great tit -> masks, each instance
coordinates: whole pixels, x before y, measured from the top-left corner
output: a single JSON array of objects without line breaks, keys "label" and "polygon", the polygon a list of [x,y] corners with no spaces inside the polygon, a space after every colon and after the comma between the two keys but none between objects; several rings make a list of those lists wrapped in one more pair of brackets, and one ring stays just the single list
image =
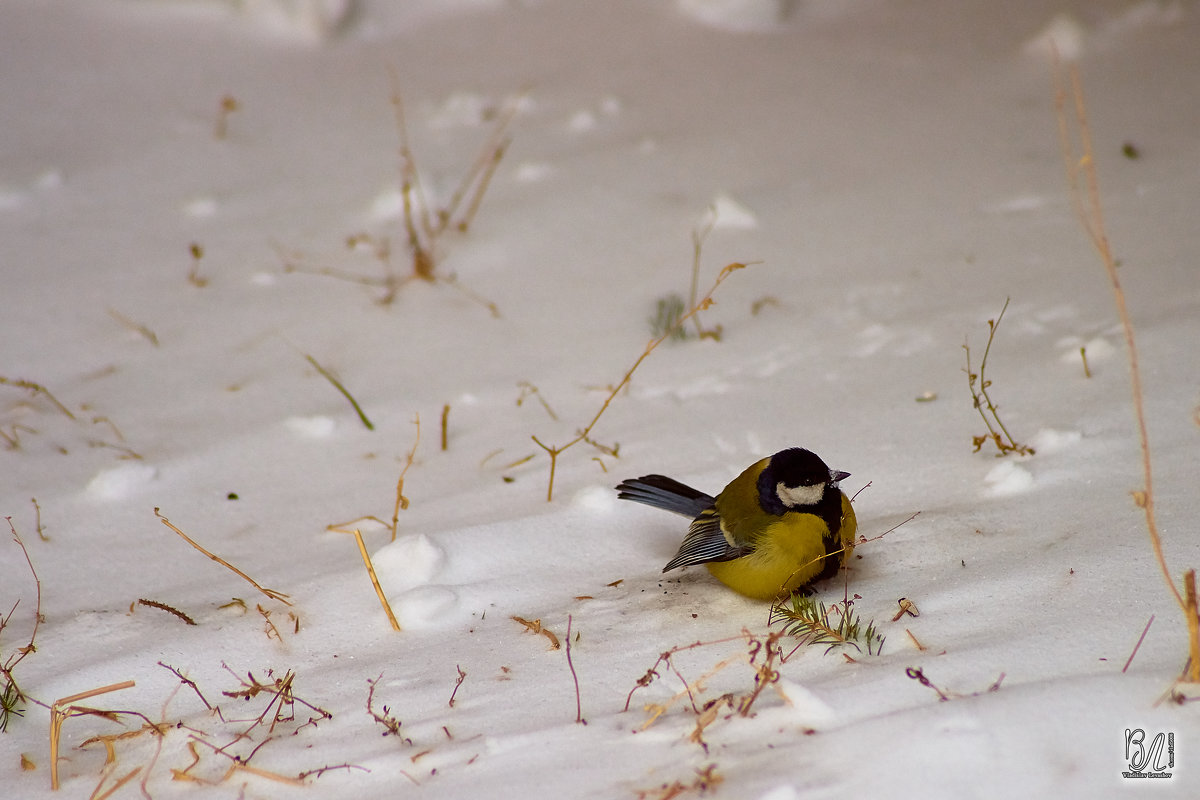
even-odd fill
[{"label": "great tit", "polygon": [[689,565],[704,564],[713,576],[737,592],[756,599],[771,600],[802,590],[816,581],[835,576],[844,560],[853,552],[857,521],[849,499],[838,486],[850,473],[832,470],[809,449],[789,448],[754,463],[724,488],[715,498],[665,476],[652,474],[618,484],[619,497],[690,517],[693,521],[676,555],[665,565],[663,572]]}]

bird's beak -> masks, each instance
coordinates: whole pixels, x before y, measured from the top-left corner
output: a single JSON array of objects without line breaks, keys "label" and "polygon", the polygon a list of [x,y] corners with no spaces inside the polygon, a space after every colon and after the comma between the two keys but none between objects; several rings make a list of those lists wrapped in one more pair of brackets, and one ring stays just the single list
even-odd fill
[{"label": "bird's beak", "polygon": [[850,477],[850,473],[836,470],[831,470],[831,479],[834,484],[838,483],[846,478]]}]

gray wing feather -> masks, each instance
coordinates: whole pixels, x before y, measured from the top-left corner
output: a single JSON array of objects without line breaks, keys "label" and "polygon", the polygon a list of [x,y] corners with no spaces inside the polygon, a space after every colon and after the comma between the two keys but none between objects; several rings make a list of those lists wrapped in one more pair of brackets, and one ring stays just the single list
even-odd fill
[{"label": "gray wing feather", "polygon": [[693,522],[677,553],[664,567],[663,573],[679,567],[732,560],[748,554],[751,549],[744,547],[735,547],[729,544],[720,526],[720,518],[714,509],[705,509]]}]

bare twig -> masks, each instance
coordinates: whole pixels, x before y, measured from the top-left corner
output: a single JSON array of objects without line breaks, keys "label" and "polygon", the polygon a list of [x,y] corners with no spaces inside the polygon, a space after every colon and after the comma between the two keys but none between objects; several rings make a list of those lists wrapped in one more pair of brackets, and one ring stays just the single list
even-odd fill
[{"label": "bare twig", "polygon": [[560,649],[561,645],[559,638],[548,628],[543,627],[540,619],[531,620],[515,615],[510,618],[524,626],[528,631],[545,636],[548,640],[552,649],[556,650]]}]

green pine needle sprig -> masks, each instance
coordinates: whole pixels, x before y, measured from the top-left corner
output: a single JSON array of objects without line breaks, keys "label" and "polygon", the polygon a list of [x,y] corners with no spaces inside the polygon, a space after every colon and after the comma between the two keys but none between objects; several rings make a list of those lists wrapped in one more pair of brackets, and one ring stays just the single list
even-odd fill
[{"label": "green pine needle sprig", "polygon": [[800,646],[825,646],[826,654],[839,647],[851,646],[861,653],[864,645],[869,655],[878,655],[886,638],[878,632],[873,621],[864,626],[858,614],[853,611],[853,600],[845,600],[829,605],[809,597],[793,594],[789,599],[778,601],[772,609],[771,624],[782,622],[785,635],[796,637]]}]

